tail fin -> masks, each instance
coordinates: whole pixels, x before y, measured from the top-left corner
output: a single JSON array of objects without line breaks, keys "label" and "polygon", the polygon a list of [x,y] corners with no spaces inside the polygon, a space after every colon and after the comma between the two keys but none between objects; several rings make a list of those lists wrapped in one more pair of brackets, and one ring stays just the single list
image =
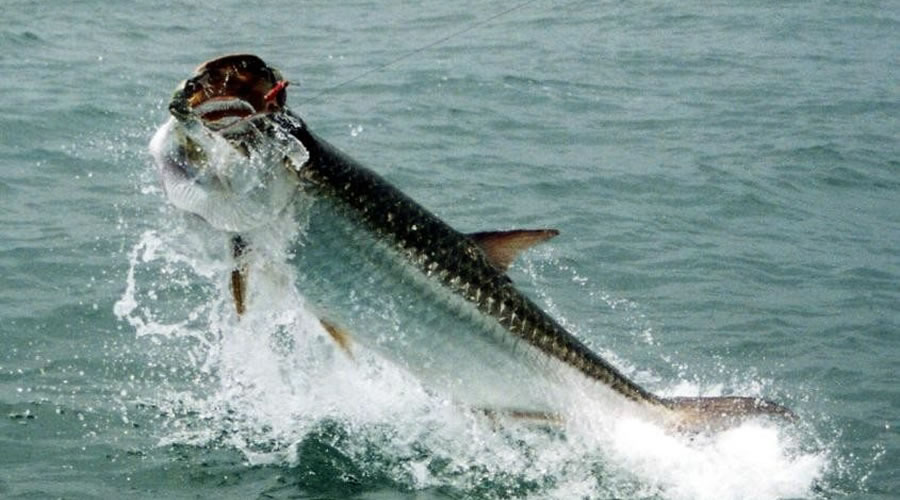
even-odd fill
[{"label": "tail fin", "polygon": [[797,417],[795,413],[783,405],[759,398],[747,397],[676,397],[666,399],[665,404],[675,412],[675,426],[678,430],[689,431],[699,431],[720,430],[734,426],[747,419],[760,416],[782,418],[789,421],[795,421]]}]

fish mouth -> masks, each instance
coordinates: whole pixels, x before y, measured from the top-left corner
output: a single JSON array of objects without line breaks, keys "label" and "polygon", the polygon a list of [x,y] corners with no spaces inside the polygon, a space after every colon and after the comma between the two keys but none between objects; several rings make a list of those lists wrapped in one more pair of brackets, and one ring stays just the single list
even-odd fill
[{"label": "fish mouth", "polygon": [[221,133],[238,128],[256,117],[282,111],[285,107],[287,82],[278,70],[270,67],[258,57],[250,54],[233,54],[202,63],[195,71],[194,76],[184,81],[176,91],[169,106],[170,113],[179,121],[197,120],[210,130]]}]

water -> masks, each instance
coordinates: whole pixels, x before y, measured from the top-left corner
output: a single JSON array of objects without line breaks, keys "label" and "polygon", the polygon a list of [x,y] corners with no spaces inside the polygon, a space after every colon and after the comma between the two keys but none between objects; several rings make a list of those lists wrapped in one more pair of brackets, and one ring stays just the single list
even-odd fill
[{"label": "water", "polygon": [[[180,1],[122,6],[91,0],[61,4],[6,0],[0,30],[0,266],[0,496],[12,498],[509,498],[895,498],[900,488],[897,369],[900,352],[900,212],[898,208],[900,12],[892,2],[654,3],[536,2],[305,103],[327,89],[500,11],[477,2],[299,4],[223,2],[215,9]],[[463,230],[555,226],[563,234],[516,264],[512,277],[589,344],[645,385],[664,394],[758,394],[786,403],[801,415],[797,426],[753,422],[721,435],[690,439],[669,435],[638,420],[603,418],[603,408],[587,408],[562,430],[487,423],[428,393],[413,377],[365,353],[351,363],[321,341],[286,268],[273,264],[266,282],[271,305],[239,325],[227,320],[225,247],[210,231],[166,206],[145,150],[175,84],[206,58],[237,51],[255,52],[294,81],[288,99],[312,128]]]}]

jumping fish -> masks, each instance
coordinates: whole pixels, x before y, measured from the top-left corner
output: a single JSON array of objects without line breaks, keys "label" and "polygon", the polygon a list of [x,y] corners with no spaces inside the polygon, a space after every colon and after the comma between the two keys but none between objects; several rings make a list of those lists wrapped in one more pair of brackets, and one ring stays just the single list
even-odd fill
[{"label": "jumping fish", "polygon": [[381,177],[313,133],[303,120],[286,107],[287,83],[280,72],[253,55],[237,54],[206,62],[178,87],[169,106],[171,117],[156,133],[150,146],[168,197],[176,207],[198,215],[231,237],[236,266],[230,279],[237,315],[254,305],[248,292],[253,282],[241,258],[254,244],[246,235],[290,209],[303,227],[292,258],[298,287],[339,347],[350,353],[356,341],[376,351],[423,379],[423,385],[471,407],[523,416],[546,415],[548,419],[564,418],[578,401],[571,398],[573,384],[577,395],[640,411],[647,416],[677,429],[710,429],[726,427],[753,416],[795,417],[782,405],[756,397],[663,397],[648,391],[588,347],[516,287],[505,272],[517,254],[558,234],[552,229],[500,231],[466,234],[459,232]]}]

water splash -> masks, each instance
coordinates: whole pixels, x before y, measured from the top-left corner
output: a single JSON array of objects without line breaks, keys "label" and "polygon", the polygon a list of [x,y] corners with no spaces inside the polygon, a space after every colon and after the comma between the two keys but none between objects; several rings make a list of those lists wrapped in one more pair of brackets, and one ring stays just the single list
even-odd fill
[{"label": "water splash", "polygon": [[[676,499],[808,497],[831,463],[828,452],[809,446],[805,432],[764,422],[750,422],[716,435],[676,435],[636,417],[609,414],[609,408],[573,393],[573,400],[581,402],[561,427],[486,418],[426,390],[414,377],[359,345],[349,357],[333,343],[295,286],[289,259],[298,224],[288,217],[252,236],[255,246],[250,258],[251,295],[247,314],[237,319],[226,283],[231,264],[223,235],[202,228],[188,217],[171,219],[164,230],[146,230],[131,250],[125,291],[115,307],[115,314],[134,328],[138,336],[151,336],[163,343],[178,339],[191,339],[191,359],[208,378],[196,387],[186,384],[162,390],[154,404],[175,417],[160,429],[160,445],[222,446],[239,450],[249,464],[274,464],[329,475],[331,481],[366,485],[364,477],[403,489],[441,488],[468,496],[558,498],[587,497],[642,497]],[[716,390],[677,380],[665,393],[714,392]],[[760,394],[761,384],[750,384],[749,393]]]}]

